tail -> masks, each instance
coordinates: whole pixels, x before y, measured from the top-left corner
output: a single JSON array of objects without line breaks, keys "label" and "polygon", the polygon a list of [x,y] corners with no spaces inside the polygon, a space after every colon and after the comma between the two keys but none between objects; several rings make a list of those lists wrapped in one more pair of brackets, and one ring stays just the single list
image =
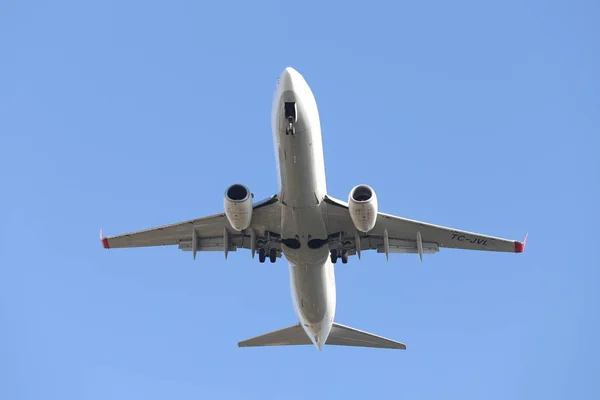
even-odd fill
[{"label": "tail", "polygon": [[[396,349],[406,350],[406,345],[402,343],[366,332],[339,324],[334,322],[331,331],[325,344],[327,345],[348,346]],[[284,345],[309,345],[313,344],[300,324],[297,324],[292,326],[265,334],[239,342],[237,347],[283,346]]]}]

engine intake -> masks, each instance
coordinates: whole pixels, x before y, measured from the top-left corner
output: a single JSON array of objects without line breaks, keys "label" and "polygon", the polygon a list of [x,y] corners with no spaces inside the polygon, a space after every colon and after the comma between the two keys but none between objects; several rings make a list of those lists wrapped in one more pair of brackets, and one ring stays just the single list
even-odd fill
[{"label": "engine intake", "polygon": [[350,191],[348,202],[350,216],[357,230],[365,233],[373,229],[377,221],[378,205],[377,197],[373,189],[367,185],[357,185]]},{"label": "engine intake", "polygon": [[251,222],[253,209],[252,200],[252,195],[246,186],[239,184],[232,185],[226,190],[224,198],[224,204],[225,214],[232,227],[237,231],[242,231],[248,228]]}]

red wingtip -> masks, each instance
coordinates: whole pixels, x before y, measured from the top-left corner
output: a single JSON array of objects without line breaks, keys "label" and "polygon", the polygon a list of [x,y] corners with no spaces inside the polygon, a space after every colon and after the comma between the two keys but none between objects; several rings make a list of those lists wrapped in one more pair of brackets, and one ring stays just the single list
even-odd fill
[{"label": "red wingtip", "polygon": [[108,249],[109,249],[108,239],[103,237],[102,230],[100,230],[100,236],[103,247],[103,248]]},{"label": "red wingtip", "polygon": [[515,244],[515,253],[522,253],[524,250],[527,242],[528,236],[528,234],[527,234],[523,242],[520,242],[516,241]]}]

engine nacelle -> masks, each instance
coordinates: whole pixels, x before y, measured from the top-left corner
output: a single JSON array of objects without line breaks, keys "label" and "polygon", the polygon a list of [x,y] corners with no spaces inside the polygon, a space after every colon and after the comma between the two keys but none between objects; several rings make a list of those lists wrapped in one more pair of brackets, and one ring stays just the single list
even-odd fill
[{"label": "engine nacelle", "polygon": [[251,223],[253,207],[252,200],[252,195],[246,186],[239,184],[234,184],[227,189],[225,193],[224,202],[225,214],[232,227],[237,231],[241,231],[247,229]]},{"label": "engine nacelle", "polygon": [[348,201],[350,216],[357,230],[365,233],[373,229],[377,221],[378,205],[377,197],[373,189],[366,185],[358,185],[351,190]]}]

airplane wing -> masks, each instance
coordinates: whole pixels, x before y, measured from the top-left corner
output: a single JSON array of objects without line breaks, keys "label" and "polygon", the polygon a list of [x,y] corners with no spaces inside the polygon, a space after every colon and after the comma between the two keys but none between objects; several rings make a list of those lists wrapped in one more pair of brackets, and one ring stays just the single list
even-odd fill
[{"label": "airplane wing", "polygon": [[217,214],[206,217],[114,236],[103,237],[101,231],[101,239],[104,249],[178,245],[182,251],[193,251],[195,256],[197,251],[223,251],[227,257],[228,251],[235,251],[239,248],[251,249],[252,251],[268,247],[277,249],[277,257],[281,257],[281,245],[279,241],[280,220],[279,201],[277,195],[257,203],[253,205],[252,221],[249,228],[241,232],[234,230],[229,223],[224,213]]},{"label": "airplane wing", "polygon": [[377,221],[373,229],[367,233],[357,232],[350,217],[347,203],[327,196],[325,200],[327,207],[327,222],[330,245],[331,250],[340,247],[346,250],[348,255],[360,254],[361,250],[375,250],[380,253],[418,253],[422,259],[422,254],[430,254],[438,252],[440,248],[449,248],[501,252],[523,252],[527,237],[523,242],[490,236],[422,222],[382,213],[378,213]]}]

